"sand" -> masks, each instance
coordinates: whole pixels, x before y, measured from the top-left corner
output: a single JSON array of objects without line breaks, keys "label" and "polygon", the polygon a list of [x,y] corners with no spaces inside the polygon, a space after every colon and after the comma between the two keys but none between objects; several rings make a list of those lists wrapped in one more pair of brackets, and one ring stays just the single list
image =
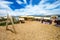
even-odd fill
[{"label": "sand", "polygon": [[[60,40],[60,27],[55,27],[57,26],[47,24],[43,24],[37,21],[26,21],[27,22],[22,24],[20,23],[18,24],[14,24],[15,29],[17,33],[15,34],[10,31],[5,29],[7,27],[3,26],[0,26],[0,40]],[[12,29],[12,27],[13,26],[9,25],[9,29]]]}]

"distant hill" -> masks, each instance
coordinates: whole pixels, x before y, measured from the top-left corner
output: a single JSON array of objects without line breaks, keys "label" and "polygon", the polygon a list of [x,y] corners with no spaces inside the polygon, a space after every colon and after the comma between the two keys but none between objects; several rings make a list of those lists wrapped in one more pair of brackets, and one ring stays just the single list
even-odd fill
[{"label": "distant hill", "polygon": [[42,17],[47,17],[56,16],[60,17],[60,15],[29,15],[27,16],[31,16]]}]

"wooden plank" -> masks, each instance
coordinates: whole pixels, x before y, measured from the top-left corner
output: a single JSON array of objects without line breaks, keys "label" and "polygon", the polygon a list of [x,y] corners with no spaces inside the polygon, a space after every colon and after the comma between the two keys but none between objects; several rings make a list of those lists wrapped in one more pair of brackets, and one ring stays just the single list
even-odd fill
[{"label": "wooden plank", "polygon": [[7,19],[6,24],[6,29],[8,29],[8,22],[9,20],[12,24],[12,27],[14,31],[15,34],[16,32],[16,31],[14,27],[14,23],[12,17],[12,15],[11,17],[8,13],[7,15]]}]

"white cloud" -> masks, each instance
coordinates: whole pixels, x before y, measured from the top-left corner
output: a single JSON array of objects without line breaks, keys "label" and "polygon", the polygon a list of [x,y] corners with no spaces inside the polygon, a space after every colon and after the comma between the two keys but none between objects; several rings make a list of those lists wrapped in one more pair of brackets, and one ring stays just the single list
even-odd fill
[{"label": "white cloud", "polygon": [[20,1],[21,0],[17,0],[15,1],[19,4],[20,4],[24,3]]},{"label": "white cloud", "polygon": [[12,2],[4,1],[0,1],[0,14],[6,15],[7,13],[11,14],[12,10],[9,6],[9,4],[12,4]]},{"label": "white cloud", "polygon": [[47,6],[46,9],[51,9],[55,8],[60,5],[60,1],[56,1],[56,2]]},{"label": "white cloud", "polygon": [[41,0],[40,4],[42,4],[46,2],[47,1],[49,0]]},{"label": "white cloud", "polygon": [[27,3],[26,0],[24,0],[24,3]]},{"label": "white cloud", "polygon": [[24,2],[19,1],[21,0],[17,0],[15,1],[19,4],[27,4],[27,1],[25,0],[23,0]]},{"label": "white cloud", "polygon": [[[35,5],[34,8],[31,4],[26,7],[27,8],[21,9],[17,9],[14,11],[19,13],[18,14],[22,15],[20,14],[25,15],[30,15],[39,14],[48,15],[55,14],[59,14],[60,12],[59,10],[60,10],[60,9],[51,10],[45,10],[47,9],[51,9],[57,7],[59,5],[60,5],[59,1],[56,2],[52,4],[46,3],[48,4],[42,4],[48,0],[42,0],[39,5]],[[45,9],[45,7],[46,7],[46,8]]]},{"label": "white cloud", "polygon": [[[0,8],[6,8],[9,13],[9,14],[14,15],[32,15],[37,14],[37,15],[41,14],[45,15],[58,14],[60,13],[60,9],[48,10],[54,8],[60,5],[60,2],[58,1],[52,4],[46,3],[48,4],[42,4],[48,0],[42,0],[39,4],[39,5],[32,6],[31,4],[27,6],[25,7],[27,8],[19,9],[14,10],[16,11],[11,11],[13,10],[8,7],[8,6],[10,3],[8,2],[6,3],[2,2],[4,3],[0,3]],[[7,13],[5,9],[4,12],[2,11],[4,10],[0,10],[1,14],[2,13]],[[23,1],[26,2],[26,1],[27,0]],[[5,2],[6,2],[6,1],[5,0]],[[45,7],[46,7],[46,8],[45,9]],[[46,9],[47,9],[47,10],[46,11]],[[7,5],[7,4],[8,4],[8,5]]]},{"label": "white cloud", "polygon": [[13,4],[13,2],[4,1],[0,1],[0,4]]}]

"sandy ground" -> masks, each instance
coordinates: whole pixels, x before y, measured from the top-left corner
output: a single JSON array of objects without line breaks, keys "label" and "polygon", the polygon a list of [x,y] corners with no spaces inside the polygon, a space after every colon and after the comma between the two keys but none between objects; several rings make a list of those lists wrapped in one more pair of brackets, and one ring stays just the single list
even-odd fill
[{"label": "sandy ground", "polygon": [[[1,27],[3,26],[0,26],[0,40],[60,40],[60,27],[55,27],[57,26],[47,24],[43,24],[39,22],[35,21],[27,21],[26,23],[20,24],[22,23],[16,24],[14,24],[15,28],[15,29],[17,33],[15,34],[10,31],[5,29],[5,26]],[[12,29],[12,26],[10,25],[9,24],[9,28]]]}]

